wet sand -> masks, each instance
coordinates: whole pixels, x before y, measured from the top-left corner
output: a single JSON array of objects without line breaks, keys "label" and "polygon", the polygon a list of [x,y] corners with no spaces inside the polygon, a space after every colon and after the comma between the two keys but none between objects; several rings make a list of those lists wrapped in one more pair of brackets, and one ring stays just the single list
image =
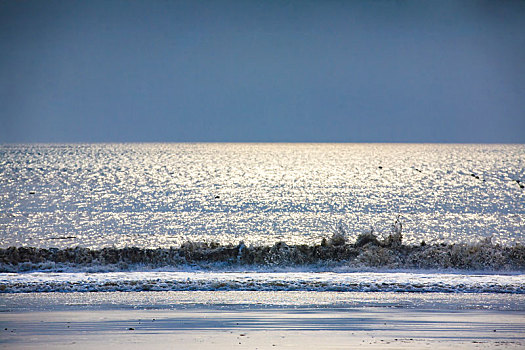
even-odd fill
[{"label": "wet sand", "polygon": [[33,311],[28,310],[3,312],[0,317],[0,348],[7,349],[104,349],[143,349],[147,348],[198,349],[338,349],[344,348],[399,349],[502,348],[516,349],[525,347],[525,315],[522,311],[409,309],[382,307],[339,307],[335,308],[291,307],[270,308],[263,305],[247,307],[188,305],[180,309],[95,309],[79,307]]}]

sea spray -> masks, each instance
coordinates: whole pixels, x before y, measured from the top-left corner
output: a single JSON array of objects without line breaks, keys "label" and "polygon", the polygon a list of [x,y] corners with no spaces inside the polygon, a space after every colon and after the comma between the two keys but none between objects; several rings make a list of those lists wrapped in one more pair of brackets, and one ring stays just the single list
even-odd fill
[{"label": "sea spray", "polygon": [[124,271],[139,268],[150,268],[195,266],[201,268],[224,269],[241,269],[255,266],[287,268],[302,266],[312,266],[334,268],[418,269],[444,269],[494,271],[525,271],[525,246],[521,244],[509,246],[494,244],[488,239],[476,243],[430,244],[411,245],[403,244],[401,232],[394,232],[382,240],[372,232],[367,232],[358,236],[355,242],[349,243],[342,232],[336,233],[329,239],[323,239],[321,243],[312,245],[300,244],[295,245],[279,242],[272,245],[254,245],[246,246],[242,241],[237,245],[224,245],[214,242],[200,242],[188,241],[177,247],[150,249],[137,247],[92,249],[79,247],[62,249],[54,248],[14,247],[0,249],[0,272],[15,272],[41,270],[62,271],[66,269]]}]

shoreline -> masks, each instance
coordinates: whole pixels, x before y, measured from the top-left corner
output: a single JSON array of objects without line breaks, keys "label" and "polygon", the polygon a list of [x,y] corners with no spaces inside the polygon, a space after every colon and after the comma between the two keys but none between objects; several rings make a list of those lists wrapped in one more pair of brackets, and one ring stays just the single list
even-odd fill
[{"label": "shoreline", "polygon": [[281,348],[322,349],[338,348],[403,349],[489,348],[521,348],[525,343],[525,306],[519,295],[510,296],[486,294],[398,293],[242,292],[125,292],[99,293],[37,293],[0,295],[0,348],[13,349],[34,349],[43,348],[64,349],[73,347],[83,349],[108,348],[121,349],[158,348],[191,349],[277,349]]}]

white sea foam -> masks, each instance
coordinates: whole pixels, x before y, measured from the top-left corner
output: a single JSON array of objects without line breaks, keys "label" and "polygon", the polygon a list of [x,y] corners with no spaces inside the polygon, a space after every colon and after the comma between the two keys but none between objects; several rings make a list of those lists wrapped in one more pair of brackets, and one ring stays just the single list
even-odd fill
[{"label": "white sea foam", "polygon": [[500,293],[525,294],[525,274],[471,274],[392,272],[349,272],[345,273],[323,272],[253,272],[163,271],[129,272],[83,273],[47,273],[37,272],[13,274],[9,273],[0,274],[0,289],[3,293],[36,292],[100,292],[123,291],[210,291],[218,290],[229,291],[300,291],[339,292],[411,292],[454,293],[458,292],[477,293]]}]

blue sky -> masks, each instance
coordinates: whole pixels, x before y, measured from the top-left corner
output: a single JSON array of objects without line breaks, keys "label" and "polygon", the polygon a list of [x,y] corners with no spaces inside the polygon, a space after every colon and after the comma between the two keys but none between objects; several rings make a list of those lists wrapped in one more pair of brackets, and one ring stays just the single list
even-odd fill
[{"label": "blue sky", "polygon": [[273,142],[525,142],[525,2],[521,1],[98,1],[0,1],[0,142],[185,142],[190,141]]}]

